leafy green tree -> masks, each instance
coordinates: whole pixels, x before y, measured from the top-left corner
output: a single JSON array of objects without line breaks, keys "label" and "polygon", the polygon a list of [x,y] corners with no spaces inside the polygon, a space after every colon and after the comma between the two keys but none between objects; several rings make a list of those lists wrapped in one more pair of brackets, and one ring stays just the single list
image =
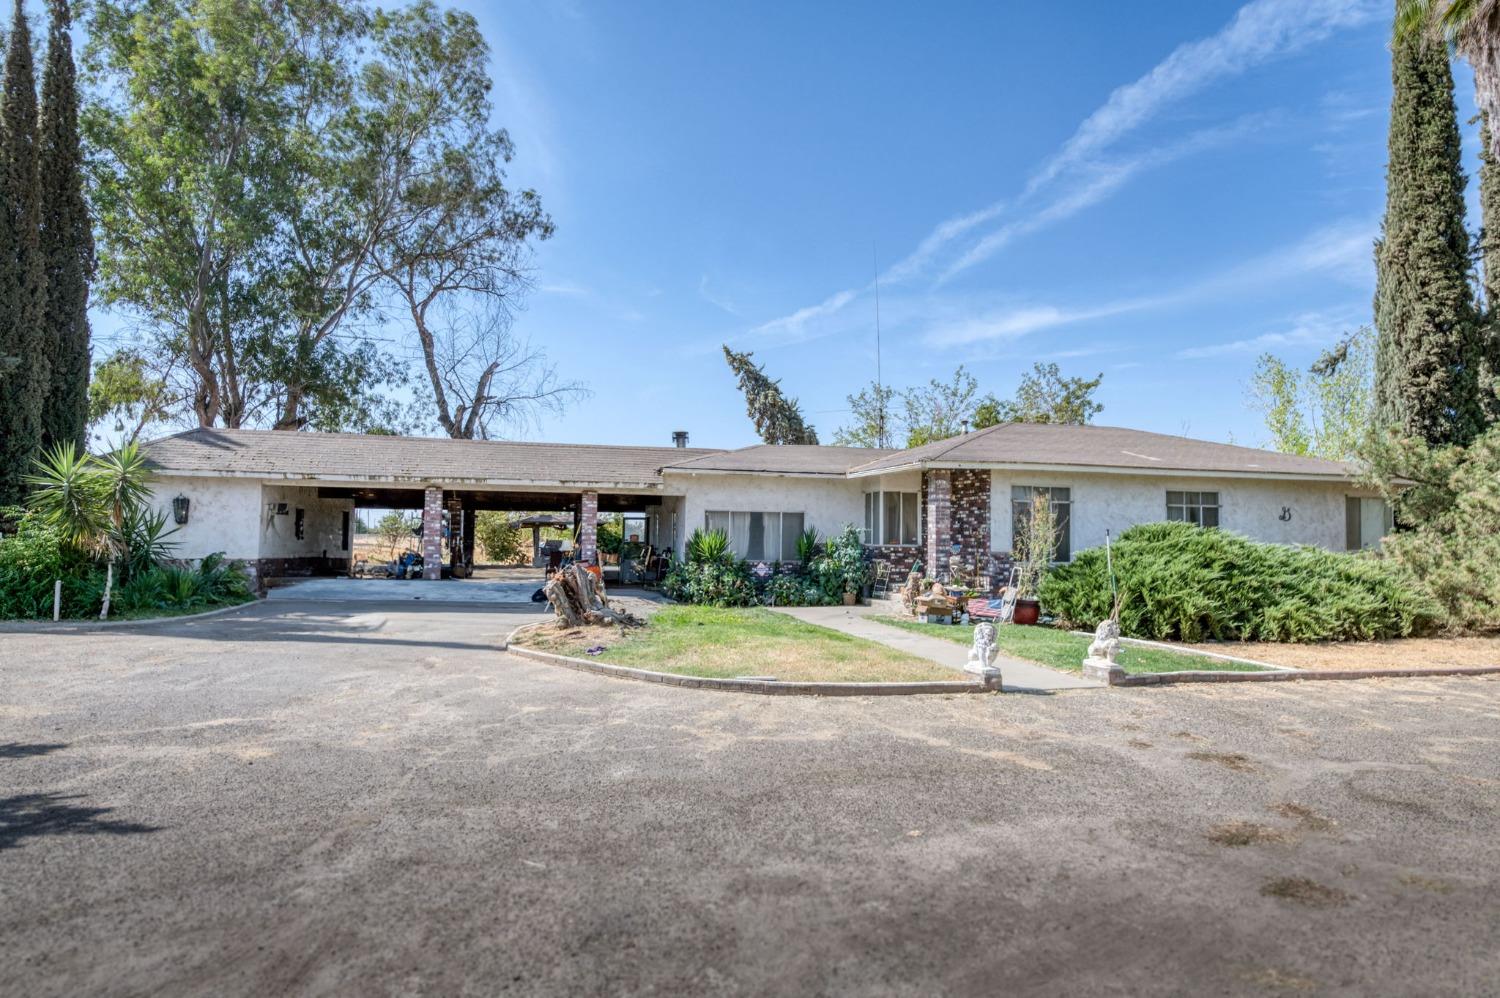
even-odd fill
[{"label": "leafy green tree", "polygon": [[903,420],[907,436],[906,447],[914,447],[955,436],[963,432],[963,423],[971,417],[974,410],[974,398],[978,390],[977,380],[960,365],[948,382],[931,379],[928,383],[902,392]]},{"label": "leafy green tree", "polygon": [[486,560],[493,563],[512,564],[521,560],[523,555],[529,557],[523,545],[523,529],[516,526],[507,513],[496,511],[479,511],[475,520],[475,540],[485,553]]},{"label": "leafy green tree", "polygon": [[1379,338],[1376,355],[1376,395],[1378,419],[1399,433],[1419,437],[1433,444],[1462,443],[1473,437],[1483,423],[1478,402],[1479,331],[1473,293],[1468,281],[1469,238],[1464,224],[1464,178],[1452,78],[1446,48],[1419,35],[1399,35],[1393,43],[1393,93],[1390,122],[1386,212],[1376,250],[1377,282],[1374,311]]},{"label": "leafy green tree", "polygon": [[0,385],[0,505],[18,503],[24,494],[24,481],[42,445],[44,407],[50,386],[51,360],[57,349],[43,321],[46,276],[39,240],[40,196],[37,155],[37,104],[31,40],[21,1],[16,0],[6,53],[3,86],[0,96],[0,357],[15,358]]},{"label": "leafy green tree", "polygon": [[1091,379],[1061,376],[1058,364],[1034,363],[1032,372],[1024,374],[1012,400],[999,400],[993,395],[987,395],[976,408],[973,419],[974,429],[981,429],[1004,423],[1055,423],[1081,425],[1089,423],[1104,407],[1092,398],[1102,382],[1102,373]]},{"label": "leafy green tree", "polygon": [[43,410],[43,441],[46,446],[70,441],[81,450],[86,445],[90,374],[89,282],[95,267],[92,225],[83,191],[83,167],[78,120],[78,91],[70,38],[71,16],[68,0],[49,0],[49,38],[43,76],[39,141],[40,211],[40,251],[45,263],[45,328],[53,349],[49,392]]},{"label": "leafy green tree", "polygon": [[839,446],[890,448],[894,433],[898,430],[893,404],[898,394],[895,389],[872,381],[871,384],[854,395],[847,396],[852,419],[851,424],[838,428],[833,443]]},{"label": "leafy green tree", "polygon": [[768,377],[762,367],[754,363],[750,352],[734,352],[725,344],[723,350],[727,364],[735,376],[746,401],[747,413],[761,439],[768,444],[818,444],[818,438],[814,427],[806,423],[796,399],[788,399],[781,390],[778,382]]},{"label": "leafy green tree", "polygon": [[138,351],[126,349],[116,352],[95,365],[93,379],[89,388],[88,423],[94,425],[113,420],[112,430],[123,435],[124,442],[135,442],[147,426],[169,420],[173,406],[167,379],[152,369],[146,357]]},{"label": "leafy green tree", "polygon": [[404,548],[411,545],[419,522],[414,516],[397,510],[393,510],[386,513],[376,524],[375,532],[386,545],[388,550],[388,557],[394,558],[398,548]]},{"label": "leafy green tree", "polygon": [[1249,387],[1251,405],[1262,413],[1271,436],[1270,448],[1285,453],[1311,455],[1334,460],[1353,460],[1372,427],[1374,415],[1374,372],[1375,336],[1371,327],[1361,327],[1324,354],[1305,372],[1296,370],[1268,352],[1260,357]]}]

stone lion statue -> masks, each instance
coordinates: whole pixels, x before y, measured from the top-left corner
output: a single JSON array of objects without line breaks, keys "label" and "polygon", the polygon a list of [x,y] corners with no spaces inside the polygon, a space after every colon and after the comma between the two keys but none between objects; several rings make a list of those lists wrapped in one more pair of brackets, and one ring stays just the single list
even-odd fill
[{"label": "stone lion statue", "polygon": [[1111,617],[1101,622],[1096,629],[1095,636],[1088,649],[1088,656],[1092,659],[1102,659],[1114,664],[1120,648],[1120,625],[1117,619]]},{"label": "stone lion statue", "polygon": [[988,621],[983,621],[974,627],[972,646],[969,651],[965,671],[984,676],[999,675],[999,670],[995,665],[998,655],[996,626]]}]

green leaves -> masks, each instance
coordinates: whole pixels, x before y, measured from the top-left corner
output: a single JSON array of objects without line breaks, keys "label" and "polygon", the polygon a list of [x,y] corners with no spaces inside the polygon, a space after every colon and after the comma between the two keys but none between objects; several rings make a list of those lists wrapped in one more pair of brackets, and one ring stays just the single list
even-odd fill
[{"label": "green leaves", "polygon": [[751,352],[737,353],[724,344],[723,350],[727,364],[735,375],[746,401],[747,413],[761,439],[768,444],[818,444],[818,438],[814,427],[806,423],[796,399],[789,399],[780,391],[779,383],[766,376],[762,367],[753,363]]},{"label": "green leaves", "polygon": [[[1443,620],[1442,610],[1416,581],[1392,562],[1372,555],[1335,553],[1315,548],[1259,543],[1233,533],[1176,522],[1139,525],[1122,533],[1112,548],[1121,599],[1121,630],[1128,636],[1188,641],[1215,640],[1283,641],[1366,640],[1406,636],[1431,630]],[[1043,607],[1070,622],[1091,628],[1111,614],[1111,594],[1103,547],[1079,552],[1070,563],[1053,568],[1041,586]]]}]

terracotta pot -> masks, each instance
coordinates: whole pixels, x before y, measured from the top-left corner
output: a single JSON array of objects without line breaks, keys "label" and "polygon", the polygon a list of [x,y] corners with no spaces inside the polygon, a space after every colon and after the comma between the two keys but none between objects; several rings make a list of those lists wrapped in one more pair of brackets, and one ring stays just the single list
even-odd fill
[{"label": "terracotta pot", "polygon": [[1033,625],[1037,623],[1040,613],[1040,605],[1038,600],[1032,599],[1016,599],[1012,621],[1019,625]]},{"label": "terracotta pot", "polygon": [[846,606],[854,606],[857,602],[857,593],[846,592],[843,597],[843,604]]}]

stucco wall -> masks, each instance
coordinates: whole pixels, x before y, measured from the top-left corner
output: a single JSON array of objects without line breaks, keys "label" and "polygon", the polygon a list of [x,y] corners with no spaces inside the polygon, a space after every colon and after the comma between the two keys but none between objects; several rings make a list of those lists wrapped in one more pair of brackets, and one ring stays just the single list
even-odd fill
[{"label": "stucco wall", "polygon": [[224,552],[228,558],[249,561],[260,557],[260,534],[261,484],[257,481],[224,478],[170,477],[162,476],[152,480],[153,506],[165,514],[172,525],[172,500],[180,494],[190,499],[188,523],[177,527],[171,538],[176,544],[173,554],[178,558],[197,559],[215,552]]},{"label": "stucco wall", "polygon": [[[1345,484],[1222,478],[1070,474],[994,471],[992,475],[992,549],[998,551],[1012,550],[1011,489],[1013,485],[1071,488],[1071,542],[1074,553],[1103,544],[1106,529],[1114,536],[1133,524],[1166,520],[1166,491],[1212,491],[1219,492],[1221,528],[1267,542],[1315,545],[1333,550],[1345,549],[1345,496],[1372,494]],[[1283,508],[1290,509],[1290,520],[1281,520]]]},{"label": "stucco wall", "polygon": [[[260,558],[279,558],[317,557],[326,554],[330,558],[345,558],[348,554],[342,547],[342,512],[354,510],[353,500],[327,500],[318,498],[317,489],[268,484],[262,487],[260,503]],[[295,512],[298,507],[305,510],[304,537],[300,542],[295,536]],[[284,516],[270,514],[266,506],[281,502],[287,503],[288,511]]]},{"label": "stucco wall", "polygon": [[804,526],[815,528],[821,536],[827,536],[840,530],[847,524],[863,525],[863,485],[860,481],[839,478],[785,477],[728,474],[692,475],[669,474],[667,482],[669,488],[683,490],[682,509],[679,521],[677,548],[679,554],[688,535],[705,526],[705,515],[710,510],[778,512],[800,512],[804,514]]},{"label": "stucco wall", "polygon": [[[292,558],[322,555],[325,550],[331,559],[347,556],[341,548],[342,512],[354,508],[351,500],[319,500],[316,489],[264,484],[253,480],[223,478],[160,476],[152,481],[153,506],[166,514],[171,522],[172,500],[179,494],[189,497],[189,522],[177,528],[171,539],[176,542],[175,557],[197,559],[214,552],[223,552],[228,558],[249,561],[267,558]],[[299,542],[294,536],[295,508],[305,509],[305,538]],[[270,516],[266,504],[286,502],[289,510],[285,516]]]}]

